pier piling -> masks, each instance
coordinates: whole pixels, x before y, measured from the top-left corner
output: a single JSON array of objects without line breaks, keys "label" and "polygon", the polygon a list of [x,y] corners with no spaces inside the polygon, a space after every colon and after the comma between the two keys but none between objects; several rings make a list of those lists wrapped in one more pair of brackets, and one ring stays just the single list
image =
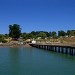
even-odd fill
[{"label": "pier piling", "polygon": [[67,54],[74,56],[75,56],[75,47],[69,46],[57,45],[47,45],[35,44],[29,44],[30,46],[35,47],[40,49],[49,50],[47,51],[52,51],[60,53]]}]

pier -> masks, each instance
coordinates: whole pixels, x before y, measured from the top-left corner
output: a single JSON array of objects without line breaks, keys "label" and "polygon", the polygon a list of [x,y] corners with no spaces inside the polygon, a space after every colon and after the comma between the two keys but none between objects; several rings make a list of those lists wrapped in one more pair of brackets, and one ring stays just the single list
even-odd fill
[{"label": "pier", "polygon": [[68,54],[74,56],[75,56],[75,46],[62,45],[51,45],[47,44],[49,45],[45,44],[28,44],[31,46],[37,48],[46,50],[55,52],[59,53]]}]

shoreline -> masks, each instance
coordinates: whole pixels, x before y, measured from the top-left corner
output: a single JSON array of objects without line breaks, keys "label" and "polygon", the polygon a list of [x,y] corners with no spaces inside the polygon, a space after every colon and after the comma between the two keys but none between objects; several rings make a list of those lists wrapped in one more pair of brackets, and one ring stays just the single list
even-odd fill
[{"label": "shoreline", "polygon": [[0,48],[5,47],[14,47],[12,48],[17,47],[29,47],[27,48],[32,47],[28,44],[23,45],[15,44],[0,44]]},{"label": "shoreline", "polygon": [[[30,42],[29,44],[23,44],[11,43],[2,43],[1,45],[0,43],[0,48],[3,47],[31,47],[33,46],[30,46]],[[41,43],[37,43],[35,44],[44,45],[54,45],[58,46],[56,45],[63,46],[71,46],[75,47],[75,44],[69,43],[71,44],[65,44],[67,43],[63,44],[65,43],[54,44],[53,42],[53,44],[49,43],[51,44],[48,44],[44,43],[46,44]]]}]

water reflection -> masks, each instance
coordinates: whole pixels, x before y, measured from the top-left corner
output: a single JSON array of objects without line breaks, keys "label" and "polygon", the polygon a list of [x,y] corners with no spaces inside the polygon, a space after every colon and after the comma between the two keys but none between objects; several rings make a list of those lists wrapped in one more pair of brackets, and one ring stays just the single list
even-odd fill
[{"label": "water reflection", "polygon": [[29,48],[22,47],[18,48],[0,48],[0,75],[72,75],[70,74],[75,75],[75,57],[72,57],[72,56],[59,53],[51,52],[52,51],[47,51],[35,48]]},{"label": "water reflection", "polygon": [[9,48],[9,57],[10,57],[9,61],[10,69],[10,73],[14,74],[15,72],[15,75],[17,75],[18,71],[20,71],[20,55],[19,57],[20,48]]}]

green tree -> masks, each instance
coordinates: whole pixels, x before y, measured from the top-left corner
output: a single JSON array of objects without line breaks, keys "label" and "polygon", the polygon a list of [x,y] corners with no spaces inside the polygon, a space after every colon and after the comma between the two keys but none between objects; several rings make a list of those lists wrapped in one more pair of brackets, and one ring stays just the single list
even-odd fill
[{"label": "green tree", "polygon": [[70,34],[71,36],[75,36],[75,30],[71,30]]},{"label": "green tree", "polygon": [[62,30],[60,31],[58,31],[58,36],[65,36],[66,34],[66,32]]},{"label": "green tree", "polygon": [[49,31],[49,37],[53,36],[52,35],[51,31],[50,33]]},{"label": "green tree", "polygon": [[5,43],[8,41],[4,40],[4,35],[0,34],[0,42]]},{"label": "green tree", "polygon": [[36,36],[37,34],[37,32],[33,31],[30,33]]},{"label": "green tree", "polygon": [[21,33],[21,37],[26,40],[27,36],[27,34],[25,33]]},{"label": "green tree", "polygon": [[43,32],[40,32],[38,35],[38,37],[42,37],[40,38],[44,39],[48,36]]},{"label": "green tree", "polygon": [[70,36],[70,30],[68,30],[67,33],[68,36]]},{"label": "green tree", "polygon": [[27,33],[27,38],[30,39],[36,38],[36,36],[34,34],[30,33],[28,35]]},{"label": "green tree", "polygon": [[7,40],[9,38],[9,34],[5,34],[4,36]]},{"label": "green tree", "polygon": [[20,25],[16,24],[12,24],[14,25],[9,25],[9,36],[13,38],[14,39],[18,39],[19,38],[21,34],[21,30]]},{"label": "green tree", "polygon": [[42,31],[48,36],[46,37],[50,37],[50,33],[45,31]]},{"label": "green tree", "polygon": [[75,36],[75,30],[68,30],[67,33],[68,36]]},{"label": "green tree", "polygon": [[55,38],[57,37],[57,34],[54,30],[51,34],[52,37]]}]

